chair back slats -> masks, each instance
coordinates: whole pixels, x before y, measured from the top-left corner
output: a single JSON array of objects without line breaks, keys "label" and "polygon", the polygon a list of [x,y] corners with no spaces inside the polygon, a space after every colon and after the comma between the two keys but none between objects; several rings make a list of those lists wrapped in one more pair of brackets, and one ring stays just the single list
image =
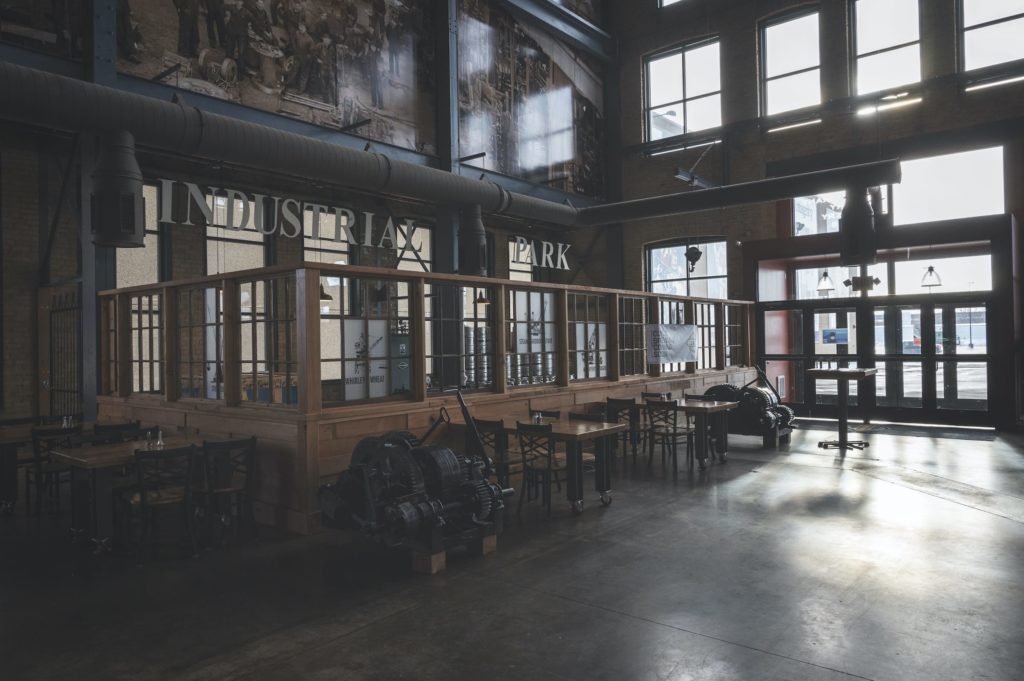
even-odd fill
[{"label": "chair back slats", "polygon": [[69,429],[57,427],[37,427],[32,429],[32,437],[33,459],[36,463],[49,460],[49,451],[56,447],[68,444],[70,437],[81,435],[81,425]]},{"label": "chair back slats", "polygon": [[649,399],[645,401],[648,420],[650,426],[656,429],[664,428],[667,429],[675,429],[677,425],[677,408],[678,402],[674,400],[655,400]]},{"label": "chair back slats", "polygon": [[255,437],[223,441],[203,441],[203,467],[193,479],[201,481],[208,491],[240,489],[249,490],[252,470],[252,460],[255,449]]},{"label": "chair back slats", "polygon": [[626,418],[632,425],[636,412],[636,400],[632,398],[628,399],[624,399],[608,398],[606,406],[606,416],[609,422],[618,422]]},{"label": "chair back slats", "polygon": [[555,452],[552,424],[536,424],[517,422],[517,435],[521,453],[525,464],[528,459],[540,457],[547,459],[549,463]]},{"label": "chair back slats", "polygon": [[157,450],[136,450],[135,454],[138,498],[143,509],[153,499],[170,490],[180,490],[185,501],[190,500],[193,465],[198,449],[193,445],[186,447]]},{"label": "chair back slats", "polygon": [[570,421],[584,421],[602,423],[606,422],[606,416],[601,413],[587,413],[571,412],[567,414]]},{"label": "chair back slats", "polygon": [[507,435],[505,431],[503,420],[488,420],[473,418],[474,422],[480,435],[481,440],[485,447],[489,447],[496,455],[500,451],[507,450]]}]

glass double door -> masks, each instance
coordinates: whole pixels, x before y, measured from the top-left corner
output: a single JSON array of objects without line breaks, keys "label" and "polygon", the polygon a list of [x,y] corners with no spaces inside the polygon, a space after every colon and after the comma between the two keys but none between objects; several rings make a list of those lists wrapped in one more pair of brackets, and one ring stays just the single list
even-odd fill
[{"label": "glass double door", "polygon": [[987,349],[989,303],[984,300],[943,301],[903,299],[898,302],[863,299],[831,302],[809,301],[763,304],[760,311],[759,346],[760,364],[782,397],[799,415],[834,417],[838,390],[836,381],[816,381],[807,376],[806,369],[817,367],[868,367],[878,369],[875,377],[850,385],[850,406],[858,418],[914,422],[936,422],[981,425],[992,423],[988,411],[988,387],[991,368]]}]

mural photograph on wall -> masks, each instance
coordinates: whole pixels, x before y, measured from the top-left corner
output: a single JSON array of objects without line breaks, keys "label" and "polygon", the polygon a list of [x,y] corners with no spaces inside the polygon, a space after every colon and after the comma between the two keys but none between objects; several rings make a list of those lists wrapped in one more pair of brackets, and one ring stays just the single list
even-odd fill
[{"label": "mural photograph on wall", "polygon": [[0,40],[69,59],[80,60],[82,56],[83,40],[83,0],[0,0]]},{"label": "mural photograph on wall", "polygon": [[520,22],[488,0],[459,0],[459,80],[460,154],[473,166],[523,178],[570,192],[592,196],[603,195],[603,83],[595,64],[538,28]]},{"label": "mural photograph on wall", "polygon": [[354,135],[430,154],[435,153],[432,21],[429,3],[412,0],[119,0],[118,35],[119,71],[330,128],[348,128]]}]

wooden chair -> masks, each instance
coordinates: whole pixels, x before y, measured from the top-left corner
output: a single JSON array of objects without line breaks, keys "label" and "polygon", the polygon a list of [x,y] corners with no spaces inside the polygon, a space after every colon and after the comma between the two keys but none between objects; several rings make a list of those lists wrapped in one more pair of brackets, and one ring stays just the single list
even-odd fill
[{"label": "wooden chair", "polygon": [[31,508],[32,489],[35,488],[35,515],[42,515],[43,495],[48,493],[55,501],[56,511],[60,511],[60,484],[70,484],[70,468],[52,460],[50,450],[58,446],[67,445],[71,436],[78,436],[81,432],[81,425],[68,429],[57,427],[37,427],[32,429],[32,458],[24,462],[27,466],[25,478],[25,498],[26,510]]},{"label": "wooden chair", "polygon": [[[649,434],[650,426],[647,411],[641,410],[640,445],[642,449],[648,450],[650,446]],[[653,400],[666,401],[672,399],[672,392],[666,392],[662,393],[654,392],[641,392],[640,399],[644,404],[648,400]]]},{"label": "wooden chair", "polygon": [[133,438],[134,433],[140,430],[140,421],[130,421],[123,423],[97,423],[93,428],[94,443],[112,443],[128,441]]},{"label": "wooden chair", "polygon": [[629,430],[614,439],[616,446],[620,440],[623,446],[630,444],[634,461],[637,455],[637,446],[639,438],[640,424],[639,412],[635,399],[622,399],[608,398],[606,405],[606,412],[605,416],[608,422],[618,423],[625,419],[629,425]]},{"label": "wooden chair", "polygon": [[134,490],[124,496],[129,512],[139,523],[137,550],[138,560],[140,565],[157,513],[175,509],[179,511],[185,537],[188,541],[193,557],[198,553],[194,527],[194,512],[192,494],[193,466],[199,451],[194,445],[181,448],[154,450],[135,450],[136,485]]},{"label": "wooden chair", "polygon": [[663,466],[666,458],[666,451],[671,455],[673,474],[673,479],[677,478],[678,472],[677,455],[679,440],[684,439],[686,443],[686,453],[688,463],[692,461],[693,453],[694,435],[693,430],[685,426],[680,426],[678,422],[677,400],[646,400],[646,407],[647,415],[650,427],[650,442],[648,466],[653,460],[653,449],[656,444],[661,444]]},{"label": "wooden chair", "polygon": [[509,454],[508,439],[503,420],[486,420],[473,418],[482,443],[485,448],[489,448],[494,453],[495,473],[498,484],[504,487],[509,487],[510,468],[508,458]]},{"label": "wooden chair", "polygon": [[223,441],[203,441],[201,465],[192,479],[192,492],[198,499],[198,507],[202,509],[207,522],[215,522],[220,529],[231,527],[235,533],[242,522],[248,525],[249,529],[255,531],[256,527],[252,501],[252,473],[256,438],[249,438]]},{"label": "wooden chair", "polygon": [[517,513],[521,514],[524,498],[534,499],[539,484],[541,490],[542,502],[550,517],[551,509],[551,483],[557,479],[558,474],[566,471],[565,460],[559,461],[556,456],[552,424],[536,424],[517,422],[517,436],[519,443],[522,466],[523,482],[517,509]]}]

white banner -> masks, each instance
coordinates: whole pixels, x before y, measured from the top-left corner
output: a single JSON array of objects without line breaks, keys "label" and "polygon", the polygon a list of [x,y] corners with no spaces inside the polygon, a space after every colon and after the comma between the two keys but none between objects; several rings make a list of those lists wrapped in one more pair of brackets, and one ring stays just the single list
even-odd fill
[{"label": "white banner", "polygon": [[692,362],[697,361],[697,326],[690,324],[677,325],[662,324],[646,324],[645,331],[648,363],[653,364]]}]

